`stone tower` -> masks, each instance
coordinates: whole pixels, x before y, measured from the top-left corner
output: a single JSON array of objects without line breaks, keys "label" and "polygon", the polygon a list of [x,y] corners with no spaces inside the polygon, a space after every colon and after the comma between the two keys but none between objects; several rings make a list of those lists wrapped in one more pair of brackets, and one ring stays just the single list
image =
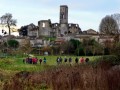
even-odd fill
[{"label": "stone tower", "polygon": [[68,22],[68,6],[66,5],[61,5],[60,8],[60,24],[67,24]]},{"label": "stone tower", "polygon": [[38,35],[41,36],[50,36],[50,32],[52,31],[51,24],[51,20],[49,18],[48,20],[44,20],[38,21],[38,28],[39,26]]},{"label": "stone tower", "polygon": [[60,32],[61,36],[63,36],[67,35],[68,31],[68,6],[66,5],[61,5],[60,8],[60,30],[61,34]]}]

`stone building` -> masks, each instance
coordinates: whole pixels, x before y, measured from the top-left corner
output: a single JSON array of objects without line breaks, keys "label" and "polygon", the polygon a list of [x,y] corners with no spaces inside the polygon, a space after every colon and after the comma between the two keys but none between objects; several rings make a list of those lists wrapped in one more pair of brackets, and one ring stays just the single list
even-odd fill
[{"label": "stone building", "polygon": [[58,23],[52,23],[52,30],[50,34],[50,35],[54,37],[59,36],[60,36],[60,28],[59,30],[60,24]]},{"label": "stone building", "polygon": [[77,34],[82,33],[82,32],[78,24],[69,23],[68,26],[68,34]]},{"label": "stone building", "polygon": [[33,38],[38,37],[38,27],[36,26],[32,23],[30,24],[29,24],[27,28],[28,32],[27,33],[29,37]]},{"label": "stone building", "polygon": [[51,20],[50,19],[46,20],[42,20],[38,21],[38,25],[39,29],[38,32],[38,36],[44,36],[57,37],[61,37],[59,36],[63,37],[69,34],[76,34],[80,32],[81,32],[81,30],[78,24],[72,23],[68,23],[68,6],[66,5],[61,5],[60,7],[59,22],[60,23],[51,23]]},{"label": "stone building", "polygon": [[50,34],[52,31],[51,24],[51,20],[50,19],[48,20],[44,20],[38,21],[38,28],[39,26],[38,35],[41,36],[50,36]]},{"label": "stone building", "polygon": [[39,38],[42,37],[56,37],[56,38],[55,42],[57,43],[61,43],[61,42],[70,40],[71,39],[76,39],[82,42],[85,39],[94,39],[100,43],[102,43],[106,40],[110,39],[112,40],[114,39],[108,36],[104,37],[99,34],[99,33],[92,29],[89,29],[85,31],[81,31],[81,29],[79,25],[80,24],[73,23],[69,23],[68,20],[68,6],[66,5],[61,5],[60,8],[59,18],[59,22],[52,23],[50,19],[46,20],[42,20],[38,21],[38,26],[33,25],[35,24],[30,24],[26,26],[21,30],[25,31],[21,33],[29,37],[30,37],[31,44],[34,46],[37,45],[50,45],[50,43],[46,40],[43,38]]},{"label": "stone building", "polygon": [[82,32],[86,32],[86,34],[94,34],[95,35],[99,33],[97,32],[96,31],[92,29],[89,29]]},{"label": "stone building", "polygon": [[38,34],[38,26],[37,26],[32,23],[31,24],[23,26],[18,30],[19,32],[19,36],[27,36],[31,38],[35,38],[39,37]]}]

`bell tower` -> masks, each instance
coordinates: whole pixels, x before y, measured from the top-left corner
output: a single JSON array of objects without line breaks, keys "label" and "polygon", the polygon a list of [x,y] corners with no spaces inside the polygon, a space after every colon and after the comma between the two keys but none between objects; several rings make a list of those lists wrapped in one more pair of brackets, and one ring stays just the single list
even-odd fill
[{"label": "bell tower", "polygon": [[60,8],[60,24],[68,24],[68,6],[66,5],[61,5]]},{"label": "bell tower", "polygon": [[68,6],[66,5],[61,5],[60,8],[60,22],[59,20],[60,26],[60,35],[62,36],[66,36],[68,33]]}]

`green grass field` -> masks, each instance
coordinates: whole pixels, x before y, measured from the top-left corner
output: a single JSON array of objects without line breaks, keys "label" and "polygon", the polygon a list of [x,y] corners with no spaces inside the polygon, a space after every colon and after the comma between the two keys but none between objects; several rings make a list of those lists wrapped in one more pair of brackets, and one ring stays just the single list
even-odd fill
[{"label": "green grass field", "polygon": [[[4,90],[9,90],[9,86],[10,87],[14,88],[14,84],[15,85],[18,87],[21,87],[21,83],[25,90],[52,90],[52,88],[53,86],[59,88],[59,83],[61,86],[61,82],[63,81],[63,82],[67,84],[66,79],[68,82],[68,75],[69,77],[69,83],[73,83],[71,81],[72,79],[76,79],[72,81],[78,81],[77,87],[78,85],[79,87],[79,83],[84,83],[85,79],[87,81],[91,84],[90,85],[93,85],[94,88],[95,88],[93,84],[97,83],[95,82],[91,83],[92,79],[94,81],[96,80],[96,73],[98,77],[100,73],[105,73],[107,72],[101,70],[107,70],[103,68],[105,67],[105,68],[110,64],[102,64],[102,68],[101,66],[99,67],[103,69],[101,69],[97,68],[93,66],[96,62],[93,62],[98,60],[96,59],[100,57],[98,56],[84,56],[84,58],[88,58],[91,60],[88,62],[92,62],[94,63],[86,64],[80,64],[80,61],[79,64],[81,65],[75,65],[75,60],[76,56],[66,56],[68,58],[71,57],[72,59],[72,68],[69,64],[69,62],[68,61],[66,65],[64,62],[64,56],[61,56],[63,60],[63,62],[61,66],[58,66],[56,62],[56,58],[60,56],[36,56],[38,59],[46,57],[47,61],[47,63],[45,64],[42,63],[41,66],[39,62],[36,64],[31,64],[23,63],[23,59],[27,57],[13,57],[1,58],[0,61],[0,90],[3,90],[3,86],[4,87],[8,88]],[[104,81],[99,81],[103,79],[103,78],[100,74],[101,78],[97,81],[103,82]],[[48,85],[47,89],[41,89],[41,88],[46,86]],[[80,77],[75,77],[73,78],[74,75],[78,75]],[[116,69],[115,73],[119,74],[117,70]],[[84,78],[85,74],[88,78]],[[27,72],[29,76],[26,77],[27,73],[26,75]],[[77,57],[80,59],[82,56]],[[49,83],[45,83],[45,81],[46,79],[46,82],[50,82]],[[107,85],[105,86],[109,85],[105,83],[104,85]],[[113,77],[108,77],[112,79]],[[60,77],[61,79],[57,79]],[[78,80],[79,78],[80,80],[80,81]],[[34,82],[31,81],[35,80],[34,81]],[[101,85],[101,83],[98,84]],[[26,79],[23,78],[25,77]],[[88,80],[90,79],[90,81],[89,81]],[[57,86],[56,84],[57,81]],[[13,90],[15,89],[10,89]],[[54,89],[57,90],[59,89]],[[109,72],[108,75],[109,76]],[[59,80],[63,80],[61,81]],[[51,84],[52,82],[52,86]],[[30,88],[29,86],[30,84]],[[66,90],[68,90],[67,88]],[[24,72],[21,72],[22,71]],[[30,72],[32,73],[29,73]],[[107,78],[107,75],[106,76]],[[71,88],[71,85],[70,86]],[[15,88],[16,89],[16,86]],[[33,89],[30,89],[31,88]]]},{"label": "green grass field", "polygon": [[[18,57],[20,58],[14,57],[4,58],[0,59],[0,70],[5,72],[14,73],[12,72],[27,71],[39,71],[44,70],[53,66],[56,66],[57,65],[56,60],[57,57],[60,57],[58,56],[34,56],[38,58],[38,59],[42,58],[43,59],[45,57],[46,57],[47,61],[46,65],[45,66],[42,62],[41,66],[38,60],[38,63],[35,65],[31,64],[27,64],[23,63],[23,58],[25,58],[27,57],[22,57],[22,58]],[[72,57],[72,64],[76,63],[75,62],[75,60],[76,56],[67,56],[66,55],[67,58]],[[90,60],[90,61],[94,61],[96,57],[91,57],[93,56],[87,58],[91,59]],[[65,56],[62,56],[61,56],[63,59],[64,59],[64,58]],[[64,64],[64,60],[63,60],[63,63],[61,64]],[[78,58],[80,58],[79,56]],[[86,58],[85,56],[84,58]]]}]

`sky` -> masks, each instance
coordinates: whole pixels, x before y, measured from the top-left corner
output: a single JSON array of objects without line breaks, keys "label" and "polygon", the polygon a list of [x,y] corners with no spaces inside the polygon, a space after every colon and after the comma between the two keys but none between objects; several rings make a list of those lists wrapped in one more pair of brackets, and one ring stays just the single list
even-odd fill
[{"label": "sky", "polygon": [[51,22],[54,23],[59,23],[59,15],[60,5],[67,5],[69,9],[68,12],[68,22],[70,23],[74,23],[79,24],[79,25],[82,30],[82,31],[90,29],[90,28],[95,30],[98,31],[99,29],[99,25],[101,21],[101,19],[105,17],[107,15],[115,14],[116,13],[120,13],[120,0],[0,0],[0,17],[6,13],[10,13],[13,15],[13,19],[16,19],[17,21],[17,26],[20,27],[32,23],[36,25],[38,25],[38,21],[42,20],[46,20],[51,19]]}]

